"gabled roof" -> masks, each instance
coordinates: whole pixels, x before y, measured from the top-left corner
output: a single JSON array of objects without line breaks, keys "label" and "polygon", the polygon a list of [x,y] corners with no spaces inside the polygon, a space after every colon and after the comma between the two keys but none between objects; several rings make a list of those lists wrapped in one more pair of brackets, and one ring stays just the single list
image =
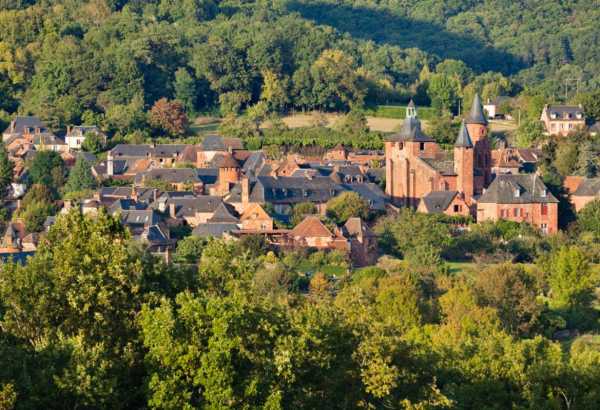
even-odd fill
[{"label": "gabled roof", "polygon": [[197,169],[193,168],[156,168],[146,172],[138,173],[135,178],[135,183],[141,183],[146,178],[153,180],[160,180],[169,183],[185,183],[190,182],[192,183],[201,182]]},{"label": "gabled roof", "polygon": [[9,125],[4,132],[8,134],[14,133],[15,134],[22,134],[26,129],[33,128],[39,128],[43,131],[47,131],[47,126],[36,116],[17,116]]},{"label": "gabled roof", "polygon": [[[554,113],[557,117],[556,119],[565,119],[566,117],[569,119],[584,119],[584,111],[582,107],[577,105],[546,105],[545,109],[550,117]],[[580,115],[580,118],[577,118],[577,115]]]},{"label": "gabled roof", "polygon": [[334,236],[329,229],[325,226],[317,216],[307,216],[304,220],[297,225],[291,232],[291,236],[296,237],[304,238],[313,237],[323,237],[330,238]]},{"label": "gabled roof", "polygon": [[254,151],[250,155],[246,160],[242,169],[245,174],[251,173],[255,175],[259,173],[258,172],[262,167],[265,164],[266,158],[265,154],[261,151]]},{"label": "gabled roof", "polygon": [[488,124],[483,108],[479,94],[476,94],[473,101],[471,109],[466,119],[466,124],[475,124],[486,125]]},{"label": "gabled roof", "polygon": [[585,178],[578,187],[572,195],[575,196],[597,196],[600,192],[600,178]]},{"label": "gabled roof", "polygon": [[456,147],[468,148],[472,148],[473,144],[464,121],[463,119],[458,135],[457,139],[454,145]]},{"label": "gabled roof", "polygon": [[428,213],[443,213],[448,207],[454,199],[458,193],[457,191],[432,191],[423,198],[423,202],[426,209]]},{"label": "gabled roof", "polygon": [[[167,199],[165,203],[167,207],[175,206],[175,217],[193,216],[197,213],[214,213],[217,208],[222,204],[222,198],[215,196],[206,196],[193,197],[175,197]],[[158,205],[154,205],[156,208]]]},{"label": "gabled roof", "polygon": [[349,237],[371,237],[375,236],[371,230],[364,222],[361,218],[353,217],[348,219],[344,226],[344,234]]},{"label": "gabled roof", "polygon": [[240,218],[241,221],[252,219],[271,219],[270,215],[268,214],[260,204],[256,203],[252,203],[244,210]]},{"label": "gabled roof", "polygon": [[427,142],[433,142],[434,140],[430,137],[423,133],[421,127],[421,123],[419,119],[414,117],[405,118],[401,129],[399,132],[392,135],[387,139],[390,141],[404,141]]},{"label": "gabled roof", "polygon": [[217,207],[212,216],[207,222],[212,223],[231,223],[235,224],[239,222],[239,219],[234,215],[235,211],[229,208],[225,203],[221,202],[221,204]]},{"label": "gabled roof", "polygon": [[532,174],[509,174],[505,175],[498,175],[479,199],[478,202],[483,203],[508,204],[545,203],[557,203],[558,201],[549,191],[539,176]]}]

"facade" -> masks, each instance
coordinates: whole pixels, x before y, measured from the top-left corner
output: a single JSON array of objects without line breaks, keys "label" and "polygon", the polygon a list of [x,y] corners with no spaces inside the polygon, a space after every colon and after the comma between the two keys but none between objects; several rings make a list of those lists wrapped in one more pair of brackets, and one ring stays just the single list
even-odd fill
[{"label": "facade", "polygon": [[477,202],[477,221],[480,222],[489,220],[493,221],[504,219],[519,222],[525,222],[537,227],[543,232],[549,234],[556,233],[558,229],[558,201],[549,191],[539,176],[532,174],[522,174],[518,175],[498,175]]},{"label": "facade", "polygon": [[101,132],[97,126],[76,126],[72,127],[68,127],[66,136],[65,137],[65,142],[69,149],[80,149],[87,136],[93,133],[101,137],[102,141],[106,143],[107,138],[105,134]]},{"label": "facade", "polygon": [[582,209],[589,203],[595,200],[600,199],[600,178],[588,178],[580,177],[577,186],[571,193],[571,201],[574,206],[576,211],[578,212]]},{"label": "facade", "polygon": [[470,214],[470,206],[466,202],[463,195],[456,191],[433,191],[426,195],[420,203],[417,209],[420,212],[434,214],[444,214],[450,216],[461,216],[468,217]]},{"label": "facade", "polygon": [[546,105],[543,110],[540,118],[544,125],[547,133],[551,135],[565,136],[569,134],[585,127],[585,117],[583,109],[581,105],[577,106],[559,105]]}]

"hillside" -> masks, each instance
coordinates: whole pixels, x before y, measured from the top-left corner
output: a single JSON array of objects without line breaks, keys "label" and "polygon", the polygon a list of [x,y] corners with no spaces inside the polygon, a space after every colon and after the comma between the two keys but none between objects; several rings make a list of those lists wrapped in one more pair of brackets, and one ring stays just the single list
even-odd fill
[{"label": "hillside", "polygon": [[460,97],[467,99],[477,90],[487,97],[523,91],[551,97],[564,94],[564,81],[568,78],[572,97],[577,79],[582,90],[591,91],[600,80],[600,29],[596,23],[599,12],[592,1],[442,1],[276,0],[267,2],[194,0],[94,0],[88,1],[60,0],[50,1],[0,0],[0,105],[4,122],[15,112],[38,114],[56,128],[79,122],[102,124],[107,130],[125,134],[145,128],[145,113],[158,98],[179,99],[190,113],[219,109],[223,113],[235,113],[262,100],[269,112],[284,112],[290,109],[344,110],[362,104],[405,102],[414,95],[419,103],[455,110]]}]

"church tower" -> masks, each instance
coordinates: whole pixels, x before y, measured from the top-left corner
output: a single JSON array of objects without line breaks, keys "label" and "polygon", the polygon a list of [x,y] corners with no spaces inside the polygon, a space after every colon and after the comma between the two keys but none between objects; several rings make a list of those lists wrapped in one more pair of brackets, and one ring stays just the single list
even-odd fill
[{"label": "church tower", "polygon": [[475,94],[471,109],[465,120],[466,129],[472,141],[474,148],[474,161],[475,175],[474,194],[481,194],[484,187],[488,185],[491,181],[491,151],[488,137],[488,124],[479,95]]},{"label": "church tower", "polygon": [[457,177],[457,191],[463,194],[466,201],[470,203],[474,193],[474,147],[465,122],[463,121],[456,141],[454,145],[454,166]]}]

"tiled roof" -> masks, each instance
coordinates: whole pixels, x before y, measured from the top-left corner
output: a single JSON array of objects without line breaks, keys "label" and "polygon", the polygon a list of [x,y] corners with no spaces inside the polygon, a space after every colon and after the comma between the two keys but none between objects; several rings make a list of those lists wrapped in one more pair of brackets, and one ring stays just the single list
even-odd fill
[{"label": "tiled roof", "polygon": [[243,143],[240,139],[236,138],[225,138],[215,135],[209,135],[205,137],[200,145],[203,151],[228,151],[229,149],[234,150],[239,150],[243,149]]},{"label": "tiled roof", "polygon": [[306,238],[311,237],[333,237],[333,235],[329,229],[324,225],[318,217],[314,216],[307,216],[304,220],[297,225],[291,232],[291,235],[294,237]]},{"label": "tiled roof", "polygon": [[422,160],[433,168],[438,171],[443,175],[455,175],[454,165],[454,161],[452,153],[447,153],[444,157],[438,158],[419,158]]},{"label": "tiled roof", "polygon": [[206,222],[213,223],[238,223],[239,219],[234,215],[235,211],[230,206],[226,204],[222,202],[215,210],[213,216]]},{"label": "tiled roof", "polygon": [[348,219],[344,226],[344,232],[346,236],[361,237],[370,237],[375,236],[371,230],[364,222],[361,218],[353,217]]},{"label": "tiled roof", "polygon": [[466,124],[474,124],[487,125],[488,123],[484,112],[479,94],[476,94],[473,101],[471,109],[466,119]]},{"label": "tiled roof", "polygon": [[229,154],[216,154],[211,161],[211,168],[240,168],[239,163]]},{"label": "tiled roof", "polygon": [[454,145],[455,147],[472,148],[473,144],[465,124],[464,120],[463,120],[457,139]]},{"label": "tiled roof", "polygon": [[404,120],[402,127],[400,131],[388,137],[388,141],[405,141],[428,142],[433,142],[433,139],[422,132],[420,119],[412,117],[409,117]]},{"label": "tiled roof", "polygon": [[195,227],[192,232],[193,236],[206,237],[221,237],[225,234],[239,229],[238,225],[233,223],[204,223],[206,224],[201,224]]},{"label": "tiled roof", "polygon": [[510,204],[539,203],[557,203],[558,201],[547,189],[541,178],[533,174],[523,174],[509,175],[498,175],[479,199],[478,202],[483,203]]}]

